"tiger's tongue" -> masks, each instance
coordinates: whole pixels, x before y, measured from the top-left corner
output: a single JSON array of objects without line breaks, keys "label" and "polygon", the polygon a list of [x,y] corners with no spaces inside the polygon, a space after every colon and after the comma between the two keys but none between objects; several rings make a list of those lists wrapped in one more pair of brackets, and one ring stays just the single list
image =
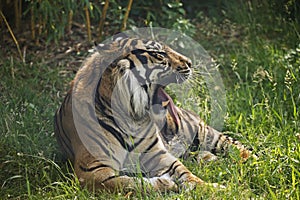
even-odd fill
[{"label": "tiger's tongue", "polygon": [[178,126],[179,124],[179,118],[173,101],[169,95],[161,88],[159,88],[157,94],[159,98],[162,102],[162,106],[165,107],[167,107],[168,111],[173,119]]}]

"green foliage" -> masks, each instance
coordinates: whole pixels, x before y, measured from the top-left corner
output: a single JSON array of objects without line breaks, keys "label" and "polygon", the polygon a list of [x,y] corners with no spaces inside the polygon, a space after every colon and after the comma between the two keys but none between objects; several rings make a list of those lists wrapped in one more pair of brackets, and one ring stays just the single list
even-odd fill
[{"label": "green foliage", "polygon": [[147,25],[155,27],[161,27],[168,28],[180,31],[187,34],[191,36],[195,33],[195,29],[194,25],[190,22],[190,20],[186,18],[186,12],[183,7],[183,4],[179,1],[175,1],[166,0],[162,1],[157,1],[155,5],[152,4],[152,2],[148,2],[149,5],[146,5],[146,1],[142,7],[149,8],[151,9],[146,9],[146,13],[147,13],[145,20],[145,25]]},{"label": "green foliage", "polygon": [[[38,39],[45,39],[49,42],[53,40],[57,42],[69,32],[74,22],[78,24],[85,24],[89,20],[92,22],[92,31],[94,35],[96,34],[102,12],[104,1],[98,1],[82,0],[78,1],[72,0],[57,0],[53,1],[47,0],[39,0],[35,1],[25,0],[29,2],[23,14],[24,18],[30,19],[33,26],[31,29],[32,34],[37,35]],[[128,21],[128,27],[138,27],[149,26],[171,28],[181,31],[192,36],[195,32],[195,27],[186,17],[186,13],[182,3],[180,1],[168,0],[161,1],[159,0],[153,1],[138,1],[134,2],[131,11],[130,17]],[[105,22],[105,33],[112,32],[116,32],[120,31],[121,26],[127,6],[127,1],[111,0],[109,4],[107,15]],[[88,19],[85,13],[84,8],[86,5],[88,9],[91,19]]]},{"label": "green foliage", "polygon": [[[77,1],[73,0],[57,0],[53,1],[45,0],[41,0],[37,1],[30,1],[29,5],[23,15],[28,18],[33,17],[34,23],[41,39],[47,39],[47,41],[55,40],[57,42],[61,38],[65,36],[67,30],[65,29],[69,26],[72,26],[73,18],[80,23],[86,22],[86,20],[83,9],[86,5],[89,10],[91,18],[95,21],[99,21],[101,15],[100,4],[99,2],[94,3],[88,0]],[[33,12],[29,11],[33,10]]]},{"label": "green foliage", "polygon": [[[195,27],[186,16],[186,12],[183,6],[183,3],[179,1],[169,0],[156,0],[152,1],[134,1],[132,7],[130,14],[130,18],[128,22],[128,28],[137,27],[143,27],[147,26],[154,27],[159,27],[168,28],[180,31],[187,34],[191,36],[195,33]],[[124,16],[125,10],[127,5],[123,1],[113,0],[110,4],[107,23],[120,27]]]}]

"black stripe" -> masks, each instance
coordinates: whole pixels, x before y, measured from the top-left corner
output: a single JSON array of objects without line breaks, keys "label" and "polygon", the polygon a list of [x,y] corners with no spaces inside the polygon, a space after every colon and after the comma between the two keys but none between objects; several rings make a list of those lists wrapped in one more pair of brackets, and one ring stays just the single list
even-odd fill
[{"label": "black stripe", "polygon": [[142,176],[143,177],[149,177],[150,175],[150,173],[148,172],[141,172],[143,171],[137,172],[122,171],[120,171],[119,174],[119,176],[125,176],[136,177],[140,177],[141,174]]},{"label": "black stripe", "polygon": [[147,50],[139,49],[135,49],[131,51],[132,54],[137,55],[144,54],[142,53],[149,52]]},{"label": "black stripe", "polygon": [[102,164],[89,168],[84,167],[80,165],[81,166],[79,166],[82,171],[87,172],[91,172],[97,169],[102,168],[108,168],[106,167],[112,168],[110,166]]},{"label": "black stripe", "polygon": [[[186,126],[188,130],[189,131],[185,131],[186,133],[190,133],[191,138],[194,137],[196,136],[193,134],[195,134],[193,130],[193,127],[191,123],[192,122],[194,121],[191,119],[190,120],[186,120]],[[181,120],[181,124],[183,125],[183,121],[182,123],[183,120]]]},{"label": "black stripe", "polygon": [[[149,86],[145,85],[140,86],[145,90],[148,95],[148,87]],[[148,97],[149,99],[149,94]]]},{"label": "black stripe", "polygon": [[63,112],[64,115],[66,115],[66,110],[65,110],[67,105],[69,102],[71,98],[69,97],[71,97],[71,93],[68,92],[64,99],[62,104],[60,108],[61,112]]},{"label": "black stripe", "polygon": [[127,59],[130,63],[130,70],[132,70],[136,68],[135,64],[132,59],[131,59],[127,57]]},{"label": "black stripe", "polygon": [[157,137],[155,139],[148,147],[145,151],[145,153],[146,153],[152,149],[158,142],[159,141]]},{"label": "black stripe", "polygon": [[193,153],[193,151],[198,151],[200,149],[200,145],[199,134],[201,133],[197,132],[196,136],[195,136],[191,146],[190,145],[190,149]]},{"label": "black stripe", "polygon": [[142,65],[147,65],[148,64],[148,60],[147,56],[143,55],[139,55],[141,54],[137,55],[136,54],[136,58],[140,61]]},{"label": "black stripe", "polygon": [[98,119],[99,124],[105,129],[113,135],[119,142],[124,149],[127,149],[128,146],[125,141],[120,132],[118,132],[115,128],[108,124],[103,122],[102,120]]},{"label": "black stripe", "polygon": [[[164,69],[162,66],[157,66],[153,68],[153,70],[156,69],[163,69],[163,70],[164,71],[162,71],[158,73],[157,72],[157,77],[162,77],[168,72],[172,70],[170,69],[164,70]],[[170,77],[170,79],[169,77],[170,81],[166,83],[168,84],[172,82],[171,79],[172,78],[174,77]],[[174,74],[173,76],[175,77]]]},{"label": "black stripe", "polygon": [[160,60],[160,61],[164,59],[158,56],[159,55],[161,55],[163,57],[167,57],[167,53],[161,51],[159,52],[157,51],[155,52],[151,51],[146,52],[151,56],[158,60]]},{"label": "black stripe", "polygon": [[174,161],[171,165],[163,174],[169,173],[172,169],[174,166],[178,161],[176,161],[178,160]]},{"label": "black stripe", "polygon": [[[104,144],[103,141],[100,141],[99,138],[97,138],[93,136],[90,134],[86,135],[99,146],[100,146],[100,148],[104,153],[112,158],[118,162],[120,161],[116,158],[112,156],[107,147],[107,144]],[[93,130],[90,131],[93,133]],[[95,136],[97,136],[96,134]]]},{"label": "black stripe", "polygon": [[115,176],[111,176],[101,182],[102,183],[103,183],[112,179],[119,177],[120,176],[113,175]]},{"label": "black stripe", "polygon": [[[217,152],[217,145],[219,144],[220,140],[220,138],[224,135],[220,134],[217,140],[213,145],[214,145],[210,151],[212,152],[210,153],[216,154]],[[213,129],[208,129],[211,130]]]},{"label": "black stripe", "polygon": [[103,122],[102,120],[98,119],[99,124],[110,133],[116,138],[123,148],[127,150],[128,152],[132,152],[144,139],[145,138],[142,138],[137,142],[131,145],[128,144],[124,139],[121,133],[115,129],[115,128],[108,124]]},{"label": "black stripe", "polygon": [[108,107],[108,103],[103,99],[102,100],[102,97],[100,101],[97,97],[98,100],[96,100],[95,105],[95,109],[105,117],[109,119],[110,121],[115,122],[114,119],[115,118],[111,115],[112,111],[108,109],[111,107]]},{"label": "black stripe", "polygon": [[[130,152],[139,145],[146,139],[142,137],[141,137],[139,141],[138,141],[132,145],[131,146],[132,150],[128,151]],[[132,137],[132,139],[135,139],[135,137]]]},{"label": "black stripe", "polygon": [[[60,146],[63,151],[63,153],[69,155],[73,157],[69,159],[73,159],[74,157],[74,153],[72,147],[70,146],[71,144],[71,142],[68,136],[67,136],[62,124],[62,114],[60,110],[56,113],[54,122],[55,126],[56,133],[55,133],[57,140],[60,145]],[[57,116],[58,114],[59,116],[59,117]]]},{"label": "black stripe", "polygon": [[[130,69],[134,75],[136,79],[137,79],[140,84],[141,85],[145,85],[145,83],[146,83],[144,78],[140,76],[139,71],[138,73],[137,68],[133,60],[129,58],[126,59],[130,62]],[[145,67],[143,66],[142,66],[143,68]]]},{"label": "black stripe", "polygon": [[183,175],[188,174],[189,174],[189,172],[185,171],[183,173],[182,172],[178,178],[179,180]]},{"label": "black stripe", "polygon": [[[153,161],[154,156],[156,158],[162,156],[162,155],[167,153],[167,151],[163,150],[159,150],[161,151],[157,151],[156,153],[150,155],[154,155],[152,157],[148,157],[146,162],[143,162],[144,167],[145,166],[148,166],[150,162],[154,162]],[[143,158],[146,156],[149,156],[149,153],[144,153],[140,158],[141,161],[146,158]]]},{"label": "black stripe", "polygon": [[[70,145],[70,143],[67,143],[63,137],[61,137],[61,133],[60,135],[57,135],[57,140],[60,145],[61,149],[62,149],[64,154],[66,154],[65,157],[66,155],[69,159],[73,160],[74,156],[75,156],[72,148]],[[72,157],[69,157],[70,156]]]},{"label": "black stripe", "polygon": [[57,116],[54,118],[56,118],[55,123],[56,121],[56,127],[60,129],[61,131],[58,132],[63,133],[65,133],[63,134],[67,137],[68,143],[72,143],[71,142],[67,135],[66,136],[66,131],[64,130],[63,123],[62,125],[64,118],[63,120],[63,115],[61,111],[62,110],[58,111],[59,119],[59,121]]},{"label": "black stripe", "polygon": [[[102,101],[106,101],[100,97],[99,90],[97,90],[96,93],[95,99],[96,105],[95,104],[96,109],[104,115],[104,117],[109,119],[113,125],[113,126],[108,124],[102,120],[98,117],[97,116],[98,122],[99,124],[116,138],[123,148],[130,152],[134,150],[144,139],[145,138],[141,138],[139,141],[132,145],[129,145],[125,140],[120,130],[115,129],[115,127],[118,127],[114,119],[114,117],[106,112],[105,111],[107,110],[107,106],[104,105],[104,103],[106,104],[109,102],[104,102]],[[100,85],[101,79],[98,83],[97,89],[98,88],[99,88],[99,83]],[[132,62],[129,58],[128,60]]]},{"label": "black stripe", "polygon": [[129,38],[124,38],[126,39],[117,40],[119,41],[121,46],[127,45],[125,44],[128,42]]},{"label": "black stripe", "polygon": [[180,166],[182,165],[179,164],[173,168],[174,171]]}]

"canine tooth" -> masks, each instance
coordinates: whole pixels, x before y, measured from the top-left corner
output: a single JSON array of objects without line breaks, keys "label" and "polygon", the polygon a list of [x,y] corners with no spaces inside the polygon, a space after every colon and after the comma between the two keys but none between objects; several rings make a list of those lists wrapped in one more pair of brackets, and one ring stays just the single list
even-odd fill
[{"label": "canine tooth", "polygon": [[165,107],[169,104],[170,100],[166,100],[168,101],[163,101],[162,104],[163,107]]}]

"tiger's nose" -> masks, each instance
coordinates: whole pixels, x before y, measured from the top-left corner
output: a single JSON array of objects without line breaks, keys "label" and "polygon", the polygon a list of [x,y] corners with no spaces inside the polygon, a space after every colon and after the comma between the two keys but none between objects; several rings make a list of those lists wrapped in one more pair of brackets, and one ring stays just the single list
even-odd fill
[{"label": "tiger's nose", "polygon": [[192,66],[192,63],[190,59],[185,59],[187,60],[180,60],[180,64],[178,65],[177,65],[176,69],[177,71],[184,70],[191,70]]},{"label": "tiger's nose", "polygon": [[190,59],[188,58],[184,59],[182,59],[181,58],[180,63],[182,63],[182,67],[185,68],[192,68],[192,63]]}]

